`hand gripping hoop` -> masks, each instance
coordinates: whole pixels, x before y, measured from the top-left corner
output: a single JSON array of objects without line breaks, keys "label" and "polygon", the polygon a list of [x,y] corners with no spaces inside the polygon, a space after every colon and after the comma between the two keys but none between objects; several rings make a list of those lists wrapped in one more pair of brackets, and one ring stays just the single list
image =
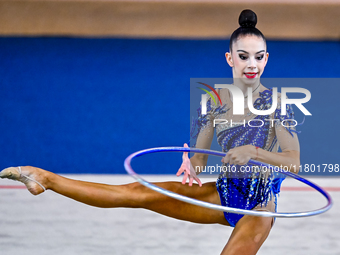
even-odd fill
[{"label": "hand gripping hoop", "polygon": [[[320,187],[304,178],[290,172],[287,172],[279,168],[278,171],[299,181],[308,185],[316,190],[322,194],[327,200],[327,205],[317,210],[300,212],[284,213],[270,212],[247,210],[223,206],[202,201],[184,196],[162,188],[150,183],[142,178],[136,173],[134,171],[131,166],[131,159],[147,154],[159,152],[189,152],[202,153],[217,156],[224,157],[226,153],[217,151],[201,149],[180,147],[158,147],[156,148],[152,148],[139,151],[132,154],[127,157],[124,162],[124,166],[129,175],[143,185],[151,189],[160,193],[185,202],[204,207],[225,212],[248,215],[256,216],[269,217],[280,217],[285,218],[304,217],[316,215],[323,213],[330,209],[332,206],[332,199],[329,194]],[[253,160],[249,160],[249,163],[254,165],[267,167],[269,169],[274,169],[274,167],[268,164]]]}]

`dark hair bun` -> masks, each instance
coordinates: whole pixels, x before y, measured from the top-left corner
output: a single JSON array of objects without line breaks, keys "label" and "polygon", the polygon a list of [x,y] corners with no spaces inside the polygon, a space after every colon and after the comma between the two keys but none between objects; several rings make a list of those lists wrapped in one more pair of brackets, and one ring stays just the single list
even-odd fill
[{"label": "dark hair bun", "polygon": [[251,10],[247,9],[242,11],[239,17],[239,23],[241,27],[255,28],[254,27],[256,26],[257,22],[257,17],[255,13]]}]

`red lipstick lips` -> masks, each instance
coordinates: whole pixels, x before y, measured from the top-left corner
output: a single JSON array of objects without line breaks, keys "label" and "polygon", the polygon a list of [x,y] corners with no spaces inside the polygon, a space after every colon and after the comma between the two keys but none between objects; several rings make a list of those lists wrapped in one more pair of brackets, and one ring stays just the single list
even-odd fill
[{"label": "red lipstick lips", "polygon": [[248,79],[252,79],[256,77],[257,75],[257,73],[251,72],[247,72],[249,73],[245,73],[245,75]]}]

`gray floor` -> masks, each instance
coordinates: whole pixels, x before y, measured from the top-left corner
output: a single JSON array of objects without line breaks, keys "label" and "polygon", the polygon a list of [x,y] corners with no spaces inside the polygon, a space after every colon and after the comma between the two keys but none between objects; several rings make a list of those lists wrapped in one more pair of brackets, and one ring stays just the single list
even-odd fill
[{"label": "gray floor", "polygon": [[[149,254],[219,254],[223,248],[233,228],[216,225],[202,225],[189,223],[176,220],[141,209],[103,209],[95,208],[78,203],[49,191],[41,195],[34,197],[24,189],[13,189],[1,188],[0,193],[0,255],[43,254],[59,255],[78,254],[86,255],[93,254]],[[338,216],[340,211],[340,192],[329,192],[334,200],[334,207],[325,214],[306,218],[292,219],[277,219],[269,237],[262,247],[258,254],[292,255],[303,254],[313,255],[330,254],[340,254],[340,221]],[[296,211],[316,209],[324,205],[325,201],[319,194],[313,191],[292,191],[282,190],[279,200],[279,211]],[[72,175],[71,178],[114,184],[128,183],[132,181],[131,177],[120,175]],[[340,187],[338,179],[320,179],[311,179],[324,187]],[[177,177],[165,176],[145,176],[148,181],[161,181],[172,180]],[[296,181],[287,179],[282,187],[305,186]],[[20,185],[20,183],[7,180],[0,180],[0,185]],[[214,181],[205,178],[202,181]]]}]

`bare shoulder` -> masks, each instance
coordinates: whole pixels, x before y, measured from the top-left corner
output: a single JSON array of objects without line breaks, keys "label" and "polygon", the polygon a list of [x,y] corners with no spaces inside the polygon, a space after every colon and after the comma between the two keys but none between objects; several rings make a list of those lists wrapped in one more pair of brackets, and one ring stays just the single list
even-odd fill
[{"label": "bare shoulder", "polygon": [[219,94],[222,104],[223,105],[227,103],[229,103],[230,99],[230,95],[229,90],[228,88],[221,88],[217,90],[218,95]]},{"label": "bare shoulder", "polygon": [[221,89],[216,89],[215,91],[208,94],[207,93],[208,99],[212,98],[213,101],[217,103],[215,103],[217,106],[221,104],[221,97],[222,99],[221,93]]}]

